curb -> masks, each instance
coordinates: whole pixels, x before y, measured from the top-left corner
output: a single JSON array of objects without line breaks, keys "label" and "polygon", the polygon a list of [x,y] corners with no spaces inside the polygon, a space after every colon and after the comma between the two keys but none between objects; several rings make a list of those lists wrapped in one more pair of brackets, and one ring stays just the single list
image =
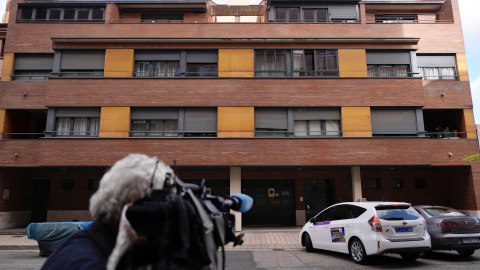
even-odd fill
[{"label": "curb", "polygon": [[39,249],[38,245],[8,245],[4,246],[0,246],[0,250],[39,250]]}]

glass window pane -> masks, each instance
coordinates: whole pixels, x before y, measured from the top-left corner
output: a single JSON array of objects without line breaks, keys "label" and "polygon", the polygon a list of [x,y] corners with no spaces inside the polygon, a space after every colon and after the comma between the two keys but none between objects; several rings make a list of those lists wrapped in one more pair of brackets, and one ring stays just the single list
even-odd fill
[{"label": "glass window pane", "polygon": [[326,70],[327,63],[326,65],[326,59],[327,59],[325,50],[316,50],[316,60],[315,62],[316,66],[316,70],[319,71]]},{"label": "glass window pane", "polygon": [[77,117],[75,118],[74,119],[74,126],[73,135],[76,136],[82,136],[87,135],[88,119],[87,117]]},{"label": "glass window pane", "polygon": [[328,9],[318,9],[317,12],[317,22],[326,22],[328,21],[327,10]]},{"label": "glass window pane", "polygon": [[314,50],[305,50],[305,59],[306,71],[308,71],[306,75],[307,76],[314,76],[314,59],[313,61],[314,55]]},{"label": "glass window pane", "polygon": [[[293,50],[292,54],[293,60],[293,70],[296,71],[301,71],[305,70],[304,55],[304,50]],[[293,75],[294,77],[305,76],[305,73],[303,72],[293,72]]]},{"label": "glass window pane", "polygon": [[312,9],[304,9],[304,21],[307,22],[313,22],[315,21],[314,14],[315,16],[314,11],[316,10]]},{"label": "glass window pane", "polygon": [[56,127],[55,132],[56,130],[56,135],[65,136],[70,135],[70,126],[71,118],[69,117],[59,117],[57,118],[56,119]]},{"label": "glass window pane", "polygon": [[132,123],[132,136],[145,136],[146,133],[144,132],[137,132],[140,131],[146,131],[147,121],[145,120],[133,120]]},{"label": "glass window pane", "polygon": [[98,117],[92,117],[90,118],[89,119],[89,135],[92,136],[98,136],[99,134],[99,128],[100,118]]},{"label": "glass window pane", "polygon": [[298,121],[294,121],[294,136],[298,136],[299,137],[303,136],[307,136],[307,121],[303,120],[296,120]]},{"label": "glass window pane", "polygon": [[408,65],[396,65],[395,68],[395,76],[398,77],[408,77],[409,73],[408,75],[409,70]]},{"label": "glass window pane", "polygon": [[378,66],[374,65],[371,65],[367,66],[367,69],[368,77],[377,77],[378,75]]},{"label": "glass window pane", "polygon": [[36,8],[36,15],[35,20],[37,20],[41,21],[46,20],[47,12],[47,8]]},{"label": "glass window pane", "polygon": [[381,65],[380,64],[379,69],[378,76],[381,77],[392,77],[393,75],[393,66]]},{"label": "glass window pane", "polygon": [[289,21],[292,22],[298,22],[299,20],[299,8],[290,8],[289,11]]},{"label": "glass window pane", "polygon": [[148,77],[148,71],[149,63],[147,62],[137,62],[135,68],[135,77]]},{"label": "glass window pane", "polygon": [[327,50],[327,69],[330,70],[336,70],[338,69],[337,64],[337,51],[335,50]]},{"label": "glass window pane", "polygon": [[285,22],[286,20],[286,9],[284,8],[276,8],[276,21],[279,22]]},{"label": "glass window pane", "polygon": [[340,134],[340,125],[339,121],[333,120],[327,120],[326,122],[325,120],[326,130],[326,135],[329,136],[339,136]]},{"label": "glass window pane", "polygon": [[180,63],[178,62],[166,62],[166,77],[179,77],[180,75],[179,71],[180,65]]},{"label": "glass window pane", "polygon": [[178,131],[178,121],[176,120],[165,120],[165,136],[171,137],[175,137],[179,135],[178,134],[176,131]]},{"label": "glass window pane", "polygon": [[321,121],[317,120],[310,120],[309,123],[309,135],[312,136],[318,136],[322,135],[322,132]]},{"label": "glass window pane", "polygon": [[50,8],[49,20],[60,20],[61,13],[61,9],[59,8]]},{"label": "glass window pane", "polygon": [[92,11],[92,20],[104,20],[104,10],[106,9],[102,8],[93,8]]},{"label": "glass window pane", "polygon": [[74,20],[75,16],[75,8],[66,8],[64,12],[64,20],[70,21]]},{"label": "glass window pane", "polygon": [[78,20],[88,20],[89,13],[89,9],[84,8],[76,10],[78,11],[77,21]]},{"label": "glass window pane", "polygon": [[20,18],[22,20],[31,20],[32,15],[33,11],[33,8],[23,7],[22,6]]},{"label": "glass window pane", "polygon": [[150,120],[149,131],[151,132],[147,135],[151,136],[155,136],[160,137],[158,136],[163,136],[163,121],[161,120]]}]

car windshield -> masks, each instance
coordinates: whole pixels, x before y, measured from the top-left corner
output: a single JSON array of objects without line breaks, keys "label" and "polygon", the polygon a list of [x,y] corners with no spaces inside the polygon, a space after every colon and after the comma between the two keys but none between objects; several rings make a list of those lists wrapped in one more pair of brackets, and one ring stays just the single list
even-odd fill
[{"label": "car windshield", "polygon": [[420,218],[420,216],[414,209],[410,207],[408,207],[410,208],[390,206],[392,207],[376,207],[377,214],[379,218],[379,219],[388,220],[415,220],[419,218]]},{"label": "car windshield", "polygon": [[424,210],[428,215],[433,216],[466,216],[466,215],[454,209],[448,208],[425,208]]}]

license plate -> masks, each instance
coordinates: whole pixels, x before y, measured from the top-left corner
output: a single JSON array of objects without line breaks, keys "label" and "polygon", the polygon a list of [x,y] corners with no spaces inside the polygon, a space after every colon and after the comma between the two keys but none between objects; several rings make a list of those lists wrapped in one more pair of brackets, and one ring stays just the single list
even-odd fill
[{"label": "license plate", "polygon": [[462,238],[462,243],[480,243],[480,239],[478,238],[464,238],[463,240]]},{"label": "license plate", "polygon": [[395,231],[398,233],[409,232],[413,232],[413,227],[403,227],[401,228],[395,228]]}]

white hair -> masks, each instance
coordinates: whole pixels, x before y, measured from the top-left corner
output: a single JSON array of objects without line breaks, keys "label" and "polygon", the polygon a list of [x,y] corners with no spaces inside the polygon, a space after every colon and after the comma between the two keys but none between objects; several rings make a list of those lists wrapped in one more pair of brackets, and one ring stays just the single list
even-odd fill
[{"label": "white hair", "polygon": [[99,188],[96,192],[90,199],[90,212],[94,218],[100,218],[104,221],[111,222],[118,222],[124,205],[131,203],[140,198],[150,193],[152,189],[150,186],[153,180],[153,189],[162,189],[166,178],[166,174],[169,173],[173,176],[173,170],[155,157],[151,157],[141,154],[129,154],[128,156],[116,162],[107,173],[105,173],[100,182]]}]

